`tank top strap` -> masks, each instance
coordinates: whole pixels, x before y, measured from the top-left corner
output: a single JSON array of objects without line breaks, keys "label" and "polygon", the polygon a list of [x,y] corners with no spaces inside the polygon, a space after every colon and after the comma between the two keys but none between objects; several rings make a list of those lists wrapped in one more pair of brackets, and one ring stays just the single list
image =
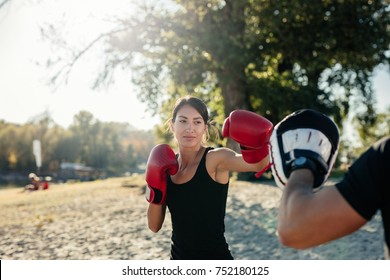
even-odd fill
[{"label": "tank top strap", "polygon": [[199,164],[200,166],[201,164],[205,166],[206,158],[208,151],[213,150],[211,149],[215,149],[212,147],[206,147],[205,151]]},{"label": "tank top strap", "polygon": [[[208,175],[206,167],[206,159],[208,152],[209,151],[215,148],[211,147],[206,147],[206,148],[202,157],[201,162],[200,160],[199,164],[197,168],[197,171],[200,171],[201,171],[202,175],[203,174],[206,172]],[[197,173],[199,172],[197,172],[195,172]]]}]

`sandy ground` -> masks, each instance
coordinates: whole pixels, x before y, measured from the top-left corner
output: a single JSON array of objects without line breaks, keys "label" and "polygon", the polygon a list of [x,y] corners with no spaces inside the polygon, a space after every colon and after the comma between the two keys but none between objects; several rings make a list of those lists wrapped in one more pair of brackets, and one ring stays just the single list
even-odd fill
[{"label": "sandy ground", "polygon": [[[162,230],[158,233],[153,233],[147,228],[146,215],[147,202],[144,197],[144,188],[142,180],[129,177],[103,180],[95,182],[55,185],[51,185],[49,190],[24,193],[19,189],[0,189],[0,259],[30,259],[69,260],[99,259],[112,260],[138,260],[169,259],[171,226],[169,212]],[[253,183],[238,181],[230,185],[226,218],[226,237],[235,260],[278,260],[337,259],[357,259],[366,260],[383,259],[383,235],[381,219],[378,215],[357,232],[336,241],[307,250],[297,250],[284,247],[280,244],[276,235],[276,220],[281,190],[275,187],[273,182]]]}]

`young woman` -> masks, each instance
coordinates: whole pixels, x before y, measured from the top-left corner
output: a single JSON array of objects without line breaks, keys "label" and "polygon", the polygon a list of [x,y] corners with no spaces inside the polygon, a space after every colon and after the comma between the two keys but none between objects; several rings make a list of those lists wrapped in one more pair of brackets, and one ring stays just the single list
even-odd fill
[{"label": "young woman", "polygon": [[233,259],[224,235],[225,228],[224,221],[229,182],[229,175],[231,171],[244,172],[256,172],[269,167],[268,150],[268,144],[273,125],[267,119],[248,111],[241,110],[233,111],[224,123],[222,136],[231,138],[241,144],[242,154],[237,153],[227,148],[215,148],[206,146],[205,142],[210,124],[207,107],[203,101],[195,97],[187,96],[176,102],[170,122],[170,128],[174,135],[178,146],[177,154],[166,144],[157,145],[151,152],[148,161],[146,173],[147,188],[146,199],[150,202],[147,213],[149,228],[154,232],[158,232],[163,224],[167,206],[171,215],[173,229],[172,234],[171,259]]}]

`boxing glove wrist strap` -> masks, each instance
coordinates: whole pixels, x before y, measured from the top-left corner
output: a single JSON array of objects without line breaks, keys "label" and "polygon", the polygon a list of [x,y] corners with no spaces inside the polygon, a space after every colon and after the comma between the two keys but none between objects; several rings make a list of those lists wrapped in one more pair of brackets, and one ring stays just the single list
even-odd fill
[{"label": "boxing glove wrist strap", "polygon": [[165,201],[165,197],[164,199],[162,191],[156,188],[150,187],[152,186],[147,185],[146,187],[145,194],[146,200],[150,203],[159,205],[164,203]]},{"label": "boxing glove wrist strap", "polygon": [[268,155],[268,148],[269,147],[265,146],[262,148],[258,149],[254,149],[248,148],[244,146],[240,145],[242,155],[244,160],[249,163],[258,163]]}]

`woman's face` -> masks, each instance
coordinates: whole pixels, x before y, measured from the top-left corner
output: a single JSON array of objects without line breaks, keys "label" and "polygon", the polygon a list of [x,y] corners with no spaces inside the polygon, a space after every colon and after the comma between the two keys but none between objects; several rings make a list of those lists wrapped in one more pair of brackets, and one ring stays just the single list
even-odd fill
[{"label": "woman's face", "polygon": [[203,137],[206,131],[207,127],[202,117],[196,109],[189,105],[185,105],[178,110],[175,121],[172,125],[172,129],[180,147],[184,147],[188,148],[193,147],[198,147],[202,143]]}]

